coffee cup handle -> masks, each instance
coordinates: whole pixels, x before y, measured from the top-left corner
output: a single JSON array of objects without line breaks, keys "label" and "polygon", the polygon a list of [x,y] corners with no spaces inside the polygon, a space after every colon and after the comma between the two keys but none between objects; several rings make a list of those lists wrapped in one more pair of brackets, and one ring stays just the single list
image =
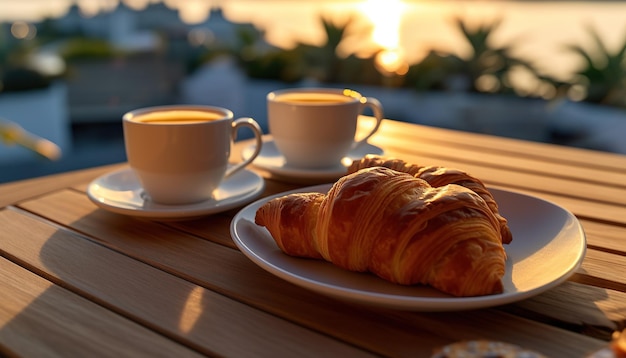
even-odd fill
[{"label": "coffee cup handle", "polygon": [[262,146],[262,130],[258,124],[254,119],[248,117],[244,117],[234,120],[232,123],[232,140],[235,141],[237,133],[240,128],[247,127],[251,129],[254,133],[256,143],[254,152],[247,158],[244,161],[229,168],[227,170],[225,174],[225,178],[227,178],[233,174],[239,171],[245,167],[249,164],[257,157],[261,150]]},{"label": "coffee cup handle", "polygon": [[366,143],[369,138],[378,131],[384,117],[383,107],[379,100],[375,98],[371,97],[362,97],[361,102],[361,108],[360,113],[362,113],[365,108],[370,108],[372,111],[376,120],[374,128],[363,138],[358,141],[354,142],[351,149],[353,150],[357,148]]}]

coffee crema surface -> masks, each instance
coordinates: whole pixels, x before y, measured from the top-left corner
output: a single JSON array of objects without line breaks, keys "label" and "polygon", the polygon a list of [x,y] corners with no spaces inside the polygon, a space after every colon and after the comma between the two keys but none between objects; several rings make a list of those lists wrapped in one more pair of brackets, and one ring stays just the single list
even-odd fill
[{"label": "coffee crema surface", "polygon": [[159,111],[143,113],[132,117],[133,121],[138,122],[160,124],[181,124],[205,122],[217,120],[225,118],[225,114],[217,112],[192,110],[174,110],[170,111]]},{"label": "coffee crema surface", "polygon": [[275,100],[278,102],[284,102],[300,104],[326,104],[343,103],[352,102],[356,99],[353,97],[340,94],[327,93],[305,92],[299,93],[291,93],[283,94],[276,96]]}]

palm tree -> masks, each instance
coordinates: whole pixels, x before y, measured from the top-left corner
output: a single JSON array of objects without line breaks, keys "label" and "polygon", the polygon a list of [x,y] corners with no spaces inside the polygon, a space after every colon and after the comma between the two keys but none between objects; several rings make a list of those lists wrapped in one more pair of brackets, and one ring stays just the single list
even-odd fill
[{"label": "palm tree", "polygon": [[587,30],[593,41],[594,48],[587,50],[580,46],[574,44],[566,46],[566,49],[573,52],[581,57],[583,61],[582,67],[576,72],[571,82],[580,84],[586,89],[586,94],[583,100],[592,103],[620,106],[626,105],[626,41],[616,52],[611,52],[606,46],[593,27],[588,26]]},{"label": "palm tree", "polygon": [[[461,19],[457,19],[456,23],[466,40],[471,47],[472,53],[470,57],[459,62],[461,65],[460,72],[467,76],[471,91],[478,92],[483,92],[486,90],[499,93],[513,93],[514,89],[510,79],[510,74],[514,69],[519,68],[529,71],[536,76],[540,75],[532,63],[528,61],[517,57],[512,54],[513,50],[513,45],[506,45],[499,47],[492,46],[490,41],[494,33],[501,24],[501,20],[497,20],[490,24],[484,25],[472,30]],[[481,84],[486,78],[491,85],[491,88],[486,88]]]},{"label": "palm tree", "polygon": [[337,53],[338,48],[340,44],[349,33],[348,28],[352,22],[352,18],[348,18],[344,23],[335,24],[328,18],[322,17],[321,20],[324,31],[326,35],[326,42],[320,46],[312,46],[304,44],[299,44],[298,48],[303,52],[305,64],[308,69],[309,75],[323,82],[335,82],[339,75],[341,67],[341,60]]},{"label": "palm tree", "polygon": [[472,29],[461,19],[456,18],[455,24],[472,51],[468,57],[460,57],[456,54],[433,51],[421,62],[410,67],[407,83],[415,84],[417,90],[441,90],[452,89],[471,92],[485,92],[503,94],[516,94],[515,84],[511,80],[511,75],[514,71],[520,69],[528,72],[537,79],[537,83],[549,84],[556,88],[562,84],[540,73],[530,61],[518,57],[513,54],[514,41],[507,45],[499,46],[492,45],[492,37],[499,27],[502,21],[498,20]]},{"label": "palm tree", "polygon": [[300,44],[297,47],[303,54],[308,76],[327,83],[378,84],[382,84],[382,76],[376,69],[374,63],[374,57],[364,59],[351,55],[344,58],[338,52],[341,43],[350,37],[363,37],[367,36],[367,30],[356,28],[357,24],[353,16],[347,18],[344,22],[334,22],[328,18],[322,17],[321,22],[326,35],[326,42],[320,46],[315,46]]}]

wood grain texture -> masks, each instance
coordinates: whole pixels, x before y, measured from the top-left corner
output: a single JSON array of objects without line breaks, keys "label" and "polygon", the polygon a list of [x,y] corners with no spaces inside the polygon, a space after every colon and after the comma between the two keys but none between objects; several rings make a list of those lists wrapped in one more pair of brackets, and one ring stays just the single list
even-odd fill
[{"label": "wood grain texture", "polygon": [[105,166],[58,174],[43,177],[8,183],[0,185],[0,208],[25,199],[35,197],[39,195],[66,187],[75,183],[82,183],[90,181],[97,177],[117,168],[122,165],[118,164]]},{"label": "wood grain texture", "polygon": [[202,356],[195,352],[146,328],[50,282],[7,260],[0,257],[0,282],[0,344],[17,356],[32,357],[58,356],[63,357],[78,356],[104,356],[117,357],[124,356],[185,357]]},{"label": "wood grain texture", "polygon": [[541,143],[474,133],[465,132],[426,126],[388,120],[382,122],[381,129],[372,138],[372,142],[393,144],[402,140],[413,144],[407,150],[418,150],[420,144],[424,142],[440,143],[448,147],[458,147],[466,149],[467,151],[501,153],[508,158],[523,157],[541,158],[542,161],[558,163],[570,163],[571,165],[587,167],[624,173],[626,172],[626,156],[619,154],[595,151],[551,144]]},{"label": "wood grain texture", "polygon": [[597,222],[586,220],[581,220],[583,227],[586,234],[588,247],[598,250],[612,252],[617,254],[626,255],[626,227],[622,226],[612,225],[605,223]]},{"label": "wood grain texture", "polygon": [[626,328],[626,319],[623,305],[626,300],[626,293],[577,283],[570,281],[539,295],[513,305],[507,305],[500,309],[535,320],[566,328],[570,330],[593,336],[608,341],[614,331]]},{"label": "wood grain texture", "polygon": [[[189,346],[205,354],[225,356],[288,356],[293,355],[317,357],[325,353],[340,356],[369,356],[370,354],[247,306],[217,293],[176,277],[78,236],[17,212],[4,210],[0,212],[0,226],[4,228],[0,235],[1,250],[25,266],[60,285],[129,319],[137,322],[175,341]],[[200,271],[211,270],[212,264],[205,262],[196,262],[196,269]],[[151,239],[144,236],[134,240],[140,240]],[[178,256],[180,262],[184,257]],[[30,305],[20,311],[29,309]]]}]

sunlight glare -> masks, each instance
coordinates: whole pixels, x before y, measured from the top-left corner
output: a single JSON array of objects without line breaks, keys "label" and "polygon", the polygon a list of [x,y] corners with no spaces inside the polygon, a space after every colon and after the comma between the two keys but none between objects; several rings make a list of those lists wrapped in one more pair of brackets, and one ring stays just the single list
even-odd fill
[{"label": "sunlight glare", "polygon": [[191,331],[202,313],[203,309],[203,305],[202,303],[204,290],[201,286],[196,286],[189,294],[189,295],[182,311],[179,326],[182,332],[187,333]]},{"label": "sunlight glare", "polygon": [[372,40],[383,49],[376,57],[376,66],[380,72],[387,75],[392,74],[404,75],[408,70],[408,66],[404,53],[400,48],[400,39],[402,15],[405,9],[405,4],[400,0],[367,0],[360,8],[361,12],[371,21],[373,25]]},{"label": "sunlight glare", "polygon": [[400,41],[400,27],[402,14],[405,9],[405,4],[400,0],[368,0],[361,5],[361,11],[372,23],[374,27],[372,35],[374,42],[386,49],[393,49],[398,48]]}]

